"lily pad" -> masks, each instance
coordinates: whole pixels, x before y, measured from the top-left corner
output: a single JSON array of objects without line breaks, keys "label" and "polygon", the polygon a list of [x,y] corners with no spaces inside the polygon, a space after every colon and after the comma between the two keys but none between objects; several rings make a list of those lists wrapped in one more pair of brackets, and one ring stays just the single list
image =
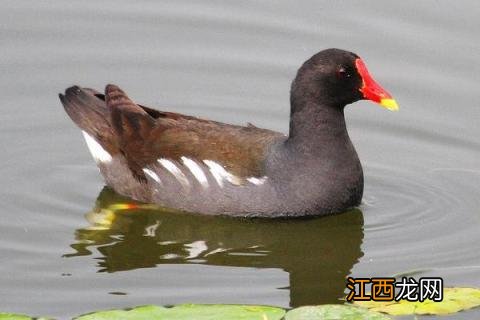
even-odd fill
[{"label": "lily pad", "polygon": [[413,314],[424,315],[428,314],[433,315],[442,315],[454,313],[480,306],[480,290],[475,288],[444,288],[443,299],[441,302],[435,302],[430,300],[426,300],[422,302],[411,302],[406,300],[382,302],[368,301],[361,301],[355,302],[356,305],[367,308],[373,311],[381,312],[393,315],[409,315]]},{"label": "lily pad", "polygon": [[0,313],[0,320],[32,320],[32,318],[28,316],[19,314],[5,313]]},{"label": "lily pad", "polygon": [[33,318],[29,316],[20,314],[6,313],[4,313],[0,312],[0,320],[42,320],[51,320],[53,319],[42,317],[38,318],[40,317]]},{"label": "lily pad", "polygon": [[285,315],[285,320],[336,320],[340,319],[345,320],[390,320],[390,317],[383,314],[371,311],[367,309],[357,307],[349,305],[340,305],[326,304],[328,305],[312,306],[306,306],[297,308],[290,311]]},{"label": "lily pad", "polygon": [[229,320],[280,320],[285,315],[285,311],[280,308],[265,306],[233,305],[208,305],[184,304],[169,308],[158,306],[150,305],[138,307],[128,310],[118,310],[102,311],[80,316],[76,320],[115,320],[119,319],[126,320],[189,320],[193,319],[198,320],[212,320],[216,319]]}]

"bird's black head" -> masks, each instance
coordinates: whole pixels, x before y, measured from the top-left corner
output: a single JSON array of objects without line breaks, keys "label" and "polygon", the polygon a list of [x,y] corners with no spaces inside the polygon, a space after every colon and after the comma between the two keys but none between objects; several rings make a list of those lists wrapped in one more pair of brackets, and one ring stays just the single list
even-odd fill
[{"label": "bird's black head", "polygon": [[354,53],[338,49],[327,49],[316,54],[304,63],[298,71],[297,75],[292,84],[291,93],[291,99],[292,113],[309,105],[313,105],[343,109],[346,105],[362,99],[368,99],[378,103],[387,108],[393,110],[399,109],[390,95],[375,82],[368,72],[362,60]]}]

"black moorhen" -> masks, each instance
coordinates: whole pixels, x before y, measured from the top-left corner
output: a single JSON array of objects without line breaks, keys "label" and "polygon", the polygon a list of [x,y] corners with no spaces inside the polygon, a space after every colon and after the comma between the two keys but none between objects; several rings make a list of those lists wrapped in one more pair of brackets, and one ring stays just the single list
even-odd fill
[{"label": "black moorhen", "polygon": [[215,215],[259,217],[292,217],[338,213],[361,203],[364,182],[361,164],[347,132],[344,115],[344,106],[362,99],[369,99],[391,110],[399,109],[394,99],[371,78],[364,63],[356,54],[338,49],[327,49],[314,55],[301,66],[291,86],[291,110],[289,135],[255,127],[230,125],[170,112],[160,111],[134,103],[117,85],[106,85],[105,95],[90,89],[73,86],[59,97],[68,115],[82,130],[88,146],[107,184],[119,193],[138,200],[184,211]]}]

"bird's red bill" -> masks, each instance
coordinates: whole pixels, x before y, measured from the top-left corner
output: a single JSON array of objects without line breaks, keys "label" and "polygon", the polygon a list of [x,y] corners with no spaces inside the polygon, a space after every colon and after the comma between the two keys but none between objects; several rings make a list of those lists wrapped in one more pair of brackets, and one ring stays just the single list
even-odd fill
[{"label": "bird's red bill", "polygon": [[395,111],[399,109],[397,104],[390,94],[377,83],[371,76],[368,71],[364,62],[358,57],[355,62],[356,66],[358,72],[362,78],[363,83],[360,89],[365,99],[367,99],[375,102],[390,110]]}]

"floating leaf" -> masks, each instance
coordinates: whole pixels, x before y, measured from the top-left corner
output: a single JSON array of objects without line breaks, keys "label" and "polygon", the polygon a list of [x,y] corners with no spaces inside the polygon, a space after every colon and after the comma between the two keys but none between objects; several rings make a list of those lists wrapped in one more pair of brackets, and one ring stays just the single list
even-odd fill
[{"label": "floating leaf", "polygon": [[336,320],[340,319],[345,320],[389,320],[390,318],[383,314],[371,311],[367,309],[357,307],[349,305],[328,305],[298,307],[290,311],[286,314],[285,320]]},{"label": "floating leaf", "polygon": [[25,315],[8,313],[1,313],[0,311],[0,320],[34,320],[32,319],[39,320],[53,320],[49,318],[39,317],[41,318],[33,318],[29,316]]},{"label": "floating leaf", "polygon": [[102,311],[80,316],[75,320],[112,320],[116,319],[129,320],[191,320],[189,319],[202,320],[212,320],[216,319],[229,320],[280,320],[285,315],[285,311],[280,308],[265,306],[233,305],[206,305],[184,304],[169,308],[151,305],[138,307],[130,310],[118,310]]},{"label": "floating leaf", "polygon": [[144,319],[161,319],[163,312],[166,308],[152,305],[138,307],[130,310],[116,310],[100,311],[84,315],[74,319],[83,320],[97,320],[120,319],[128,320],[133,319],[137,320]]},{"label": "floating leaf", "polygon": [[356,305],[367,308],[371,310],[386,313],[393,315],[409,315],[413,314],[426,315],[424,314],[439,315],[450,314],[480,306],[480,290],[475,288],[444,288],[443,299],[441,302],[435,302],[430,300],[426,300],[422,302],[411,302],[406,300],[382,302],[370,301],[359,301],[355,302]]},{"label": "floating leaf", "polygon": [[24,315],[8,313],[0,313],[0,320],[32,320],[32,318],[28,316]]}]

